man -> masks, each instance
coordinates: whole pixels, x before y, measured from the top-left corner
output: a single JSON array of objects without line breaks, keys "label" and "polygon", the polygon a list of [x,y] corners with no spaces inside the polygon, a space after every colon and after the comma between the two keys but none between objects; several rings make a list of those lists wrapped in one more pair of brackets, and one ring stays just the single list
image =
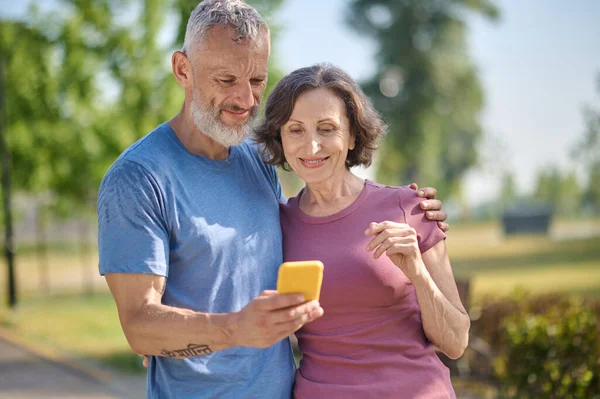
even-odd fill
[{"label": "man", "polygon": [[[317,301],[305,302],[299,295],[279,295],[274,290],[278,267],[282,260],[278,207],[282,192],[274,168],[263,163],[255,148],[245,140],[251,134],[251,124],[258,111],[267,80],[267,64],[270,48],[268,27],[255,10],[240,0],[208,0],[198,5],[189,18],[183,50],[172,55],[172,66],[175,77],[185,91],[185,101],[178,115],[135,143],[120,156],[107,173],[101,185],[98,200],[100,271],[105,277],[116,302],[122,327],[130,345],[135,352],[150,355],[147,386],[147,398],[290,398],[294,377],[294,364],[288,336],[324,313]],[[445,220],[439,201],[431,200],[434,219]]]}]

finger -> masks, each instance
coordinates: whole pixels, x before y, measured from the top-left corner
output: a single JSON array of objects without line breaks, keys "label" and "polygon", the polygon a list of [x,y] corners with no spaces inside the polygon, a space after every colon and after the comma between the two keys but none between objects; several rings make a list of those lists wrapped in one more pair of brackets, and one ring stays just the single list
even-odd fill
[{"label": "finger", "polygon": [[401,237],[408,236],[412,235],[412,230],[407,224],[406,227],[403,227],[395,229],[387,229],[380,233],[374,238],[370,242],[367,246],[367,251],[370,251],[374,249],[382,243],[387,239],[391,237]]},{"label": "finger", "polygon": [[389,221],[384,221],[379,223],[373,222],[370,223],[368,228],[365,231],[365,235],[373,235],[378,234],[387,229],[406,228],[410,227],[408,224]]},{"label": "finger", "polygon": [[378,259],[390,246],[392,246],[398,237],[392,237],[387,239],[383,242],[381,244],[376,250],[373,256],[374,259]]},{"label": "finger", "polygon": [[437,222],[438,226],[444,233],[448,231],[450,227],[447,223],[441,222]]},{"label": "finger", "polygon": [[275,310],[288,308],[297,305],[302,304],[305,300],[303,294],[280,294],[276,293],[267,297],[261,296],[258,297],[253,300],[255,308],[258,310],[267,311],[271,311]]},{"label": "finger", "polygon": [[427,198],[428,199],[435,199],[437,194],[437,190],[435,188],[431,187],[424,187],[416,193],[418,196]]},{"label": "finger", "polygon": [[[373,258],[377,259],[385,252],[387,253],[391,248],[398,247],[411,247],[415,241],[414,237],[406,236],[404,237],[392,237],[385,241],[379,246],[375,252]],[[403,252],[398,252],[401,253]]]},{"label": "finger", "polygon": [[418,190],[418,186],[417,183],[411,183],[408,187],[415,191]]},{"label": "finger", "polygon": [[442,209],[442,202],[439,200],[431,199],[433,200],[426,200],[421,202],[419,207],[423,210],[427,210],[438,211]]},{"label": "finger", "polygon": [[390,256],[398,254],[411,256],[415,254],[415,250],[419,251],[418,245],[414,240],[410,239],[394,243],[394,245],[390,246],[385,252],[387,256]]},{"label": "finger", "polygon": [[318,301],[314,300],[302,304],[298,306],[291,307],[287,309],[279,310],[272,312],[269,317],[269,322],[275,324],[279,324],[286,323],[303,318],[304,316],[320,309],[320,305]]},{"label": "finger", "polygon": [[147,356],[143,356],[143,359],[142,364],[144,368],[148,368],[149,366],[149,357]]},{"label": "finger", "polygon": [[319,307],[319,308],[312,312],[305,314],[301,317],[297,319],[285,322],[278,324],[274,327],[278,332],[278,334],[283,334],[285,337],[295,332],[301,328],[305,324],[313,321],[322,316],[324,313],[323,309]]},{"label": "finger", "polygon": [[446,212],[442,210],[438,210],[440,211],[427,211],[425,214],[426,218],[430,220],[435,221],[442,222],[446,220],[447,216]]}]

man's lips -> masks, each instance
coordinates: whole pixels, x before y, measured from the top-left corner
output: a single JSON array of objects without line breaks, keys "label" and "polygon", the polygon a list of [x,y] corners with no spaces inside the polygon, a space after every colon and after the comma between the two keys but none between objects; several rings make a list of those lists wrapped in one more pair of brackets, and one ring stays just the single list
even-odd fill
[{"label": "man's lips", "polygon": [[248,118],[249,114],[249,110],[233,110],[225,109],[221,111],[230,118],[242,121],[244,121]]}]

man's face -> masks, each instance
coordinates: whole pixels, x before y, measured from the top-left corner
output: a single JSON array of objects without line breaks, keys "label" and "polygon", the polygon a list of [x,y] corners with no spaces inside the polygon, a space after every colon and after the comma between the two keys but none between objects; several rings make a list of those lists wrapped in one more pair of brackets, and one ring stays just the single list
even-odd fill
[{"label": "man's face", "polygon": [[234,32],[227,28],[215,27],[206,32],[204,39],[192,48],[189,57],[192,69],[193,79],[191,112],[194,122],[200,131],[226,147],[239,144],[252,133],[252,123],[258,113],[267,80],[269,49],[269,38],[267,32],[262,33],[258,40],[238,43],[233,40]]}]

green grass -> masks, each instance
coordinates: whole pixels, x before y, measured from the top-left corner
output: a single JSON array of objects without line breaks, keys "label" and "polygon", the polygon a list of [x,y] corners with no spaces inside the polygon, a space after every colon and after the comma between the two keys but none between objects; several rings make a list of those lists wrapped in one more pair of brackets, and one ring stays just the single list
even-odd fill
[{"label": "green grass", "polygon": [[[459,278],[472,278],[472,300],[477,301],[485,295],[508,295],[520,286],[533,293],[557,291],[586,295],[600,296],[600,235],[587,238],[569,238],[582,231],[595,232],[600,220],[574,221],[561,221],[553,227],[553,236],[561,239],[538,236],[519,236],[503,238],[498,224],[454,225],[448,235],[447,244],[455,275]],[[47,297],[40,296],[33,253],[29,252],[18,262],[21,293],[20,307],[15,311],[6,310],[4,297],[0,306],[0,325],[9,328],[21,337],[33,343],[69,352],[79,356],[95,359],[121,370],[142,371],[139,358],[131,352],[120,327],[115,305],[102,279],[98,277],[95,264],[90,265],[87,272],[82,271],[80,257],[62,250],[51,255],[52,273],[52,282],[61,284],[52,287],[51,295]],[[85,272],[95,276],[95,296],[82,296],[82,276]],[[2,274],[0,284],[5,286]]]},{"label": "green grass", "polygon": [[457,278],[472,278],[472,297],[476,300],[485,295],[508,295],[517,287],[522,287],[531,293],[564,292],[583,295],[600,296],[600,236],[576,239],[564,239],[556,240],[542,236],[515,236],[502,238],[492,226],[477,227],[472,231],[467,227],[459,227],[448,236],[447,243],[454,272]]},{"label": "green grass", "polygon": [[79,294],[71,294],[43,299],[24,299],[15,311],[0,310],[0,321],[4,327],[8,327],[23,339],[38,347],[43,347],[47,350],[54,351],[66,351],[78,357],[95,359],[115,368],[126,371],[143,371],[139,357],[131,352],[121,329],[114,301],[109,293],[100,293],[90,297]]}]

